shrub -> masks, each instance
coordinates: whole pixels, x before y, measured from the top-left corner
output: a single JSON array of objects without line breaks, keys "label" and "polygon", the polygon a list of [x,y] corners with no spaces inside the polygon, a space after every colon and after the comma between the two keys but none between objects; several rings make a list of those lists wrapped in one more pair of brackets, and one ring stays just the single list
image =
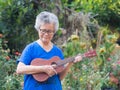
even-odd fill
[{"label": "shrub", "polygon": [[[118,35],[119,34],[109,32],[108,28],[101,28],[101,30],[102,31],[98,32],[97,42],[95,42],[96,44],[96,48],[94,48],[96,51],[97,52],[97,56],[92,58],[83,58],[83,61],[80,62],[75,64],[71,69],[68,74],[64,81],[63,80],[63,85],[65,90],[70,88],[74,90],[102,90],[102,88],[115,88],[115,90],[119,90],[118,87],[118,81],[116,85],[116,81],[113,81],[113,76],[110,75],[111,71],[113,73],[115,77],[117,76],[118,78],[118,74],[116,74],[116,72],[119,73],[119,68],[113,70],[113,65],[117,62],[120,57],[119,58],[120,51],[119,53],[119,49],[120,48],[116,47],[115,41],[116,42]],[[73,39],[69,42],[67,42],[64,46],[63,50],[64,50],[65,57],[69,57],[73,56],[78,54],[76,53],[83,53],[91,49],[93,49],[92,46],[91,42],[87,40],[83,40],[88,36],[86,34],[81,32],[82,35],[86,37],[82,37],[77,35],[76,37],[74,35],[74,39],[72,38],[70,39]],[[77,36],[79,38],[76,38]],[[73,35],[71,36],[72,37],[73,37]],[[89,45],[91,46],[86,46]],[[117,48],[116,50],[114,49]],[[83,35],[84,34],[86,35]]]},{"label": "shrub", "polygon": [[[22,89],[20,82],[21,84],[22,79],[21,81],[21,76],[20,76],[15,73],[16,67],[16,62],[17,56],[13,55],[10,55],[9,52],[10,52],[5,43],[4,42],[2,37],[0,37],[0,87],[1,85],[0,90],[21,90],[21,87]],[[1,33],[0,35],[3,36]]]}]

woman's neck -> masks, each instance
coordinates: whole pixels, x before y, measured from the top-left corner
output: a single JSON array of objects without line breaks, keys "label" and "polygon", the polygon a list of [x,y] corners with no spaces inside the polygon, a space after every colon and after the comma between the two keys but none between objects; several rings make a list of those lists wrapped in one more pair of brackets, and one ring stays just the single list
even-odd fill
[{"label": "woman's neck", "polygon": [[53,43],[49,42],[44,42],[39,39],[38,42],[43,46],[49,46]]},{"label": "woman's neck", "polygon": [[47,51],[50,51],[51,50],[53,46],[52,42],[43,42],[39,39],[38,41],[37,39],[38,44],[44,49]]}]

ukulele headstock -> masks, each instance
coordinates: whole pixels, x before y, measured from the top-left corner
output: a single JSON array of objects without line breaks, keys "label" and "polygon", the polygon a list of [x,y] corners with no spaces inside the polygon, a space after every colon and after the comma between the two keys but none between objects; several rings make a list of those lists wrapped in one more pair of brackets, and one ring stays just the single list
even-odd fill
[{"label": "ukulele headstock", "polygon": [[83,57],[87,57],[90,58],[96,56],[97,56],[96,50],[91,50],[83,54]]}]

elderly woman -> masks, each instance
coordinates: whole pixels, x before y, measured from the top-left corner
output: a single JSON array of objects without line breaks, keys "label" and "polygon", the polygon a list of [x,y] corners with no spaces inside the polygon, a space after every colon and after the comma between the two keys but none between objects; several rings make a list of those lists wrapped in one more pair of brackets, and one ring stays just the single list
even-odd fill
[{"label": "elderly woman", "polygon": [[[22,53],[21,57],[18,60],[18,64],[16,72],[19,74],[24,74],[24,90],[62,90],[61,81],[65,76],[67,73],[69,69],[72,64],[73,63],[68,63],[65,65],[65,69],[60,73],[58,74],[52,65],[41,65],[37,66],[31,65],[31,61],[36,58],[41,58],[46,60],[50,60],[52,57],[56,56],[60,58],[60,60],[64,60],[64,57],[62,52],[60,48],[59,48],[51,42],[51,41],[53,37],[55,32],[58,30],[59,24],[57,16],[52,13],[44,11],[45,12],[42,12],[36,17],[35,28],[38,31],[39,39],[33,42],[26,46]],[[32,75],[38,73],[43,73],[43,72],[50,76],[47,80],[43,82],[39,82],[34,79]],[[75,59],[75,62],[81,61],[82,59],[82,57],[81,56],[77,56]]]}]

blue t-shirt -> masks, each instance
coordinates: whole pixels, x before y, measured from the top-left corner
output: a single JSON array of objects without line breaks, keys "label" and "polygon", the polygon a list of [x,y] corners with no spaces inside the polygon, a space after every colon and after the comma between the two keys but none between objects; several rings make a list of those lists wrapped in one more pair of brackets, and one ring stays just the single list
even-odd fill
[{"label": "blue t-shirt", "polygon": [[[23,63],[27,65],[30,65],[31,61],[36,58],[40,58],[48,60],[53,57],[56,56],[58,56],[62,61],[64,58],[63,54],[61,50],[62,49],[60,49],[55,45],[53,45],[53,48],[48,52],[47,52],[36,42],[32,42],[34,43],[31,43],[28,45],[26,47],[23,51],[21,56],[18,60],[18,61]],[[62,87],[61,82],[59,76],[60,75],[55,75],[49,78],[47,81],[43,82],[39,82],[35,80],[31,74],[25,74],[24,77],[24,90],[62,90]]]}]

